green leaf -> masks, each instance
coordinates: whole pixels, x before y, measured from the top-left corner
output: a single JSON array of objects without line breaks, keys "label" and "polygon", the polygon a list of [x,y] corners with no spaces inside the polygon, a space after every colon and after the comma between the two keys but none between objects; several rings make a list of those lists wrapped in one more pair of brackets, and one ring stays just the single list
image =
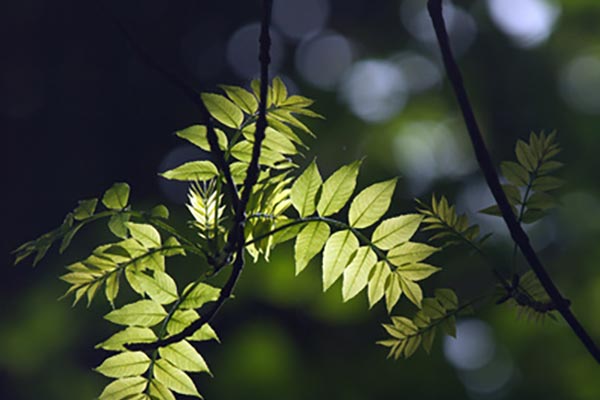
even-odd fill
[{"label": "green leaf", "polygon": [[170,389],[178,393],[197,397],[201,398],[191,378],[185,373],[168,362],[164,359],[159,359],[154,366],[154,374],[156,379]]},{"label": "green leaf", "polygon": [[205,181],[213,178],[218,175],[218,171],[215,165],[210,161],[194,161],[185,163],[174,169],[158,174],[169,180],[188,181]]},{"label": "green leaf", "polygon": [[194,334],[188,337],[188,340],[193,341],[203,341],[214,340],[220,343],[220,339],[212,327],[208,324],[204,324],[201,328],[197,330]]},{"label": "green leaf", "polygon": [[529,182],[529,174],[526,169],[519,164],[515,162],[509,161],[505,161],[500,164],[501,171],[504,177],[511,183],[517,186],[527,186]]},{"label": "green leaf", "polygon": [[[265,130],[265,136],[262,143],[264,147],[279,153],[287,155],[294,155],[298,153],[298,151],[292,141],[284,134],[268,126]],[[244,136],[249,142],[254,143],[254,140],[256,128],[256,124],[252,124],[243,129]]]},{"label": "green leaf", "polygon": [[418,307],[421,308],[421,304],[423,299],[423,295],[422,290],[418,284],[408,279],[406,279],[400,275],[400,283],[402,291],[410,301]]},{"label": "green leaf", "polygon": [[109,219],[108,224],[109,230],[116,236],[120,238],[124,239],[128,237],[128,233],[129,231],[126,224],[129,220],[129,214],[120,213],[114,215]]},{"label": "green leaf", "polygon": [[168,361],[174,366],[184,371],[193,372],[206,372],[210,373],[209,369],[204,359],[189,342],[184,340],[159,349],[159,353],[161,357]]},{"label": "green leaf", "polygon": [[179,333],[190,325],[199,318],[198,313],[192,309],[188,309],[186,310],[176,310],[167,324],[166,328],[168,335],[174,335]]},{"label": "green leaf", "polygon": [[150,358],[143,352],[139,351],[133,352],[127,351],[108,358],[99,366],[96,369],[96,371],[108,377],[119,378],[133,376],[140,376],[147,370],[150,364]]},{"label": "green leaf", "polygon": [[555,207],[557,205],[557,201],[550,195],[546,193],[542,192],[536,192],[527,200],[526,205],[528,209],[537,210],[544,210]]},{"label": "green leaf", "polygon": [[256,98],[253,94],[241,87],[236,86],[220,85],[230,99],[240,108],[247,114],[253,114],[257,111],[258,107],[258,102]]},{"label": "green leaf", "polygon": [[396,185],[397,179],[395,178],[390,180],[374,184],[361,191],[354,199],[351,204],[349,211],[349,222],[352,227],[359,228],[366,228],[379,220],[387,211],[390,205],[392,196]]},{"label": "green leaf", "polygon": [[437,289],[433,292],[435,293],[435,297],[443,307],[447,310],[456,310],[458,307],[458,299],[454,291],[450,289]]},{"label": "green leaf", "polygon": [[413,281],[419,281],[427,278],[433,274],[441,270],[442,269],[423,263],[412,263],[398,267],[397,272],[399,274],[404,278]]},{"label": "green leaf", "polygon": [[385,261],[379,261],[373,268],[371,273],[371,277],[369,278],[368,291],[369,308],[371,308],[383,297],[385,292],[385,288],[387,280],[391,273],[389,267]]},{"label": "green leaf", "polygon": [[83,200],[79,201],[79,205],[73,212],[73,216],[75,220],[81,221],[86,219],[92,216],[95,212],[98,201],[98,199],[93,199]]},{"label": "green leaf", "polygon": [[454,316],[449,316],[443,320],[440,324],[440,326],[443,332],[447,335],[454,337],[456,337],[456,321]]},{"label": "green leaf", "polygon": [[325,245],[322,264],[323,270],[323,290],[325,291],[342,275],[344,268],[348,265],[350,258],[359,246],[358,240],[350,230],[343,230],[335,233],[328,239]]},{"label": "green leaf", "polygon": [[409,240],[414,235],[423,219],[423,216],[418,214],[408,214],[384,220],[376,227],[372,235],[371,239],[374,245],[383,250],[388,250],[399,245]]},{"label": "green leaf", "polygon": [[537,165],[537,161],[535,155],[531,151],[528,145],[522,140],[518,140],[516,146],[515,150],[517,158],[519,162],[527,171],[532,172],[536,169]]},{"label": "green leaf", "polygon": [[130,186],[126,183],[116,183],[105,192],[102,199],[102,203],[109,209],[114,210],[122,210],[127,206],[129,198],[130,190]]},{"label": "green leaf", "polygon": [[564,164],[560,162],[556,161],[546,161],[542,164],[541,164],[537,172],[541,175],[547,174],[556,170],[564,166]]},{"label": "green leaf", "polygon": [[226,126],[233,128],[239,128],[243,121],[244,117],[242,112],[239,107],[223,96],[221,95],[210,93],[202,93],[201,96],[207,109],[214,118]]},{"label": "green leaf", "polygon": [[135,326],[148,327],[156,325],[166,317],[167,313],[161,305],[151,300],[140,300],[134,303],[125,305],[119,309],[111,311],[110,313],[106,314],[104,318],[116,324],[130,326]]},{"label": "green leaf", "polygon": [[[253,143],[247,140],[243,140],[235,144],[231,149],[231,155],[242,162],[249,163],[252,158],[253,147]],[[283,155],[270,149],[262,148],[259,160],[260,164],[270,167],[276,167],[278,163],[280,163],[286,160],[286,157]]]},{"label": "green leaf", "polygon": [[315,212],[316,206],[316,196],[322,184],[322,179],[315,161],[314,159],[311,163],[294,183],[291,188],[290,197],[293,205],[300,215],[302,217],[310,216]]},{"label": "green leaf", "polygon": [[83,223],[79,223],[72,228],[64,235],[59,248],[59,253],[62,254],[70,245],[72,241],[72,240],[77,233],[84,225]]},{"label": "green leaf", "polygon": [[169,304],[175,301],[179,298],[176,284],[172,277],[161,271],[154,271],[154,277],[141,273],[138,277],[141,286],[151,299],[160,304]]},{"label": "green leaf", "polygon": [[406,242],[389,251],[387,256],[389,261],[396,266],[400,266],[405,264],[414,263],[424,260],[439,249],[435,247],[426,244],[413,242]]},{"label": "green leaf", "polygon": [[419,347],[421,343],[421,336],[413,336],[408,338],[406,342],[407,342],[404,348],[404,354],[405,358],[408,358],[414,354]]},{"label": "green leaf", "polygon": [[284,102],[287,98],[288,93],[286,87],[284,83],[280,77],[274,77],[272,84],[273,102],[275,105],[279,105]]},{"label": "green leaf", "polygon": [[[189,127],[182,130],[176,132],[177,136],[186,140],[205,151],[210,152],[211,150],[207,134],[207,130],[206,126],[200,125],[194,125]],[[221,130],[215,127],[215,131],[217,138],[218,143],[221,150],[226,150],[228,146],[228,140],[226,134]]]},{"label": "green leaf", "polygon": [[161,238],[159,232],[152,225],[137,223],[129,222],[126,224],[132,236],[135,239],[146,248],[150,249],[152,248],[156,248],[161,246]]},{"label": "green leaf", "polygon": [[110,275],[106,278],[105,285],[105,295],[110,304],[114,307],[114,301],[118,295],[120,284],[119,280],[120,272],[118,273],[114,273]]},{"label": "green leaf", "polygon": [[95,346],[95,348],[101,348],[105,350],[116,351],[124,351],[125,349],[124,345],[134,343],[149,343],[154,341],[158,338],[150,328],[128,327],[127,328],[116,333],[103,342]]},{"label": "green leaf", "polygon": [[439,319],[445,316],[446,312],[445,308],[441,305],[439,301],[433,298],[426,298],[422,300],[422,309],[425,314],[429,317],[433,319]]},{"label": "green leaf", "polygon": [[436,332],[436,328],[432,327],[424,332],[423,331],[422,338],[423,347],[428,354],[430,353],[432,348],[435,337]]},{"label": "green leaf", "polygon": [[164,205],[160,204],[152,208],[151,212],[151,216],[156,218],[167,219],[169,218],[169,212],[168,208]]},{"label": "green leaf", "polygon": [[369,246],[363,246],[357,250],[350,264],[345,270],[343,276],[343,281],[342,294],[344,302],[354,297],[367,286],[370,273],[377,261],[377,256]]},{"label": "green leaf", "polygon": [[325,216],[331,215],[342,209],[352,195],[356,185],[356,180],[360,166],[362,161],[356,161],[351,164],[342,167],[335,172],[324,182],[319,200],[317,206],[318,215]]},{"label": "green leaf", "polygon": [[400,282],[401,280],[398,274],[392,273],[390,276],[387,286],[385,290],[386,304],[386,308],[389,314],[390,313],[399,300],[402,294],[402,288]]},{"label": "green leaf", "polygon": [[197,284],[191,284],[184,290],[183,295],[186,298],[180,303],[180,308],[187,309],[194,309],[199,308],[206,303],[216,301],[220,295],[221,289],[202,283]]},{"label": "green leaf", "polygon": [[510,204],[514,206],[514,205],[522,203],[521,202],[521,194],[519,190],[516,186],[509,184],[503,184],[505,185],[501,185],[503,189]]},{"label": "green leaf", "polygon": [[134,395],[142,393],[146,389],[147,381],[144,377],[132,377],[130,378],[124,378],[114,381],[106,386],[99,398],[99,400],[122,400],[127,399]]},{"label": "green leaf", "polygon": [[295,273],[297,275],[304,270],[312,258],[314,258],[322,250],[330,235],[330,229],[327,223],[319,221],[320,222],[312,222],[303,227],[296,239],[294,248],[295,268]]},{"label": "green leaf", "polygon": [[156,380],[152,380],[150,383],[148,392],[153,400],[176,400],[176,399],[172,392],[164,385]]},{"label": "green leaf", "polygon": [[548,214],[544,211],[540,210],[539,210],[530,209],[526,210],[522,217],[521,221],[526,224],[529,224],[537,221],[541,219],[547,215]]},{"label": "green leaf", "polygon": [[533,190],[538,191],[548,191],[557,189],[561,187],[565,184],[565,181],[561,179],[549,176],[543,176],[535,179],[532,186]]}]

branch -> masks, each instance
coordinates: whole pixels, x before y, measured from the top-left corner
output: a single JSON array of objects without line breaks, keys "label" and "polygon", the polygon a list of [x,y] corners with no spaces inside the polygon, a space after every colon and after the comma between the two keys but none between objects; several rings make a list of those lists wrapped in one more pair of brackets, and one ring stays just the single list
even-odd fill
[{"label": "branch", "polygon": [[560,313],[591,355],[600,363],[600,350],[569,308],[571,303],[563,297],[544,267],[531,245],[529,239],[513,213],[506,196],[501,186],[489,153],[485,145],[464,86],[461,74],[452,53],[442,13],[442,0],[428,0],[428,9],[436,34],[446,71],[462,113],[479,166],[499,208],[513,240],[517,244],[523,255]]},{"label": "branch", "polygon": [[266,108],[268,84],[268,69],[270,61],[269,51],[271,42],[269,32],[271,18],[272,0],[262,0],[262,13],[260,43],[259,60],[261,65],[259,110],[252,157],[248,169],[241,198],[234,207],[235,211],[235,220],[226,253],[235,253],[235,259],[233,263],[231,274],[211,308],[199,319],[191,324],[178,334],[150,343],[134,344],[126,346],[129,350],[141,350],[145,351],[152,350],[178,342],[190,336],[205,324],[211,321],[223,305],[231,296],[244,267],[244,256],[245,246],[244,227],[246,220],[245,210],[254,186],[258,179],[259,171],[259,158],[267,124],[266,117]]},{"label": "branch", "polygon": [[98,2],[105,12],[113,21],[116,27],[125,38],[141,61],[151,68],[158,72],[168,82],[173,86],[179,89],[192,103],[196,105],[207,128],[207,137],[211,151],[219,168],[223,173],[226,182],[226,186],[228,194],[232,200],[235,210],[239,203],[238,193],[228,164],[225,159],[224,154],[218,144],[218,139],[214,128],[214,124],[209,112],[204,103],[199,92],[194,89],[193,85],[164,66],[155,60],[149,52],[135,41],[133,37],[127,28],[103,2],[102,0],[98,0]]}]

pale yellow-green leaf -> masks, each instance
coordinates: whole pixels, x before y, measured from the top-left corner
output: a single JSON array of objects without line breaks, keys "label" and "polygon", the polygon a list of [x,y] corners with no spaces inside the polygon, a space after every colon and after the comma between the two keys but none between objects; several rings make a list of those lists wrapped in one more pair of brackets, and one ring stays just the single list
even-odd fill
[{"label": "pale yellow-green leaf", "polygon": [[204,181],[212,179],[218,175],[218,171],[215,165],[210,161],[205,160],[201,161],[193,161],[185,163],[171,170],[159,174],[166,179],[182,181]]},{"label": "pale yellow-green leaf", "polygon": [[356,161],[351,164],[342,167],[333,173],[323,184],[320,197],[317,206],[318,213],[322,216],[328,216],[334,214],[343,208],[352,195],[356,185],[356,180],[360,166],[362,161]]},{"label": "pale yellow-green leaf", "polygon": [[153,400],[177,400],[173,394],[170,389],[168,389],[165,385],[161,383],[156,380],[152,380],[149,385],[148,392]]},{"label": "pale yellow-green leaf", "polygon": [[202,93],[201,97],[206,107],[212,116],[218,121],[231,128],[239,128],[243,121],[244,117],[243,113],[238,106],[223,96],[221,95],[210,93]]},{"label": "pale yellow-green leaf", "polygon": [[272,88],[273,102],[275,105],[279,105],[284,102],[287,98],[288,93],[286,87],[284,83],[280,77],[274,77],[272,84]]},{"label": "pale yellow-green leaf", "polygon": [[132,377],[130,378],[124,378],[116,380],[107,385],[99,397],[99,400],[123,400],[129,397],[143,392],[146,388],[147,384],[147,380],[142,377]]},{"label": "pale yellow-green leaf", "polygon": [[[237,143],[232,147],[231,151],[231,155],[240,161],[247,163],[251,162],[253,150],[253,143],[247,140],[244,140]],[[275,167],[279,163],[286,160],[286,157],[280,153],[267,148],[261,148],[261,151],[259,160],[260,164],[270,167]]]},{"label": "pale yellow-green leaf", "polygon": [[386,307],[389,314],[393,308],[399,300],[402,294],[402,290],[400,282],[400,279],[398,275],[394,273],[392,273],[389,279],[388,285],[385,290]]},{"label": "pale yellow-green leaf", "polygon": [[377,256],[369,246],[363,246],[357,250],[350,264],[344,271],[343,276],[342,296],[344,301],[346,301],[352,298],[365,288],[368,283],[369,274],[377,261]]},{"label": "pale yellow-green leaf", "polygon": [[427,244],[412,242],[406,242],[390,250],[387,255],[390,262],[397,266],[400,266],[405,264],[418,262],[425,259],[438,250],[438,249]]},{"label": "pale yellow-green leaf", "polygon": [[105,192],[102,199],[102,203],[109,209],[116,210],[122,210],[127,206],[129,199],[130,190],[130,186],[126,183],[116,183]]},{"label": "pale yellow-green leaf", "polygon": [[159,349],[160,356],[170,362],[174,366],[184,371],[193,372],[206,372],[211,373],[204,359],[189,342],[184,340]]},{"label": "pale yellow-green leaf", "polygon": [[127,328],[116,333],[103,342],[95,346],[97,348],[101,348],[105,350],[116,351],[121,351],[125,350],[124,344],[139,343],[147,343],[155,341],[158,338],[152,330],[153,329],[137,327],[127,327]]},{"label": "pale yellow-green leaf", "polygon": [[322,179],[315,161],[311,162],[311,163],[294,183],[291,188],[290,197],[293,205],[300,215],[302,217],[310,216],[315,212],[316,206],[316,197],[322,183]]},{"label": "pale yellow-green leaf", "polygon": [[343,230],[335,233],[328,239],[325,245],[322,264],[323,274],[323,290],[326,291],[342,274],[345,267],[349,264],[350,258],[357,249],[359,245],[358,240],[350,230]]},{"label": "pale yellow-green leaf", "polygon": [[321,252],[330,234],[330,229],[327,223],[319,221],[309,223],[301,230],[296,239],[294,248],[295,266],[296,276],[307,266],[311,259]]},{"label": "pale yellow-green leaf", "polygon": [[440,271],[442,269],[423,263],[413,263],[401,266],[395,271],[399,274],[404,278],[413,281],[419,281],[427,278],[436,272]]},{"label": "pale yellow-green leaf", "polygon": [[203,341],[214,340],[220,343],[220,340],[217,334],[212,327],[208,324],[204,324],[200,329],[196,330],[193,335],[189,336],[187,339],[191,341]]},{"label": "pale yellow-green leaf", "polygon": [[417,214],[407,214],[396,217],[387,219],[383,221],[377,226],[373,232],[371,239],[374,245],[383,250],[388,250],[401,244],[409,240],[416,232],[420,224],[423,219],[423,215]]},{"label": "pale yellow-green leaf", "polygon": [[164,359],[160,359],[155,363],[153,371],[156,379],[170,389],[178,393],[197,397],[201,398],[191,378],[184,372],[174,366]]},{"label": "pale yellow-green leaf", "polygon": [[379,220],[387,211],[390,205],[392,196],[398,179],[394,179],[374,184],[361,191],[354,199],[351,204],[349,211],[349,222],[352,227],[359,228],[366,228]]},{"label": "pale yellow-green leaf", "polygon": [[373,268],[371,275],[369,279],[368,288],[368,293],[369,307],[371,308],[384,296],[386,283],[391,273],[389,267],[385,261],[379,261]]},{"label": "pale yellow-green leaf", "polygon": [[[211,150],[207,135],[207,130],[206,126],[200,125],[194,125],[189,127],[182,130],[176,132],[177,136],[186,140],[205,151],[210,152]],[[226,134],[221,130],[215,127],[215,131],[217,138],[218,143],[221,150],[226,150],[228,145],[228,140]]]},{"label": "pale yellow-green leaf", "polygon": [[[265,136],[262,143],[264,147],[279,153],[287,155],[294,155],[298,153],[298,151],[292,141],[284,134],[268,126],[265,130]],[[245,138],[250,142],[254,144],[255,129],[256,131],[256,124],[252,124],[242,130]]]},{"label": "pale yellow-green leaf", "polygon": [[139,274],[135,268],[133,268],[129,267],[125,269],[125,274],[127,281],[132,289],[137,293],[143,296],[145,292],[140,282],[139,278]]},{"label": "pale yellow-green leaf", "polygon": [[161,305],[151,300],[140,300],[134,303],[126,305],[105,315],[104,318],[116,324],[130,326],[152,327],[162,321],[166,317],[167,313]]},{"label": "pale yellow-green leaf", "polygon": [[118,294],[119,290],[119,273],[114,273],[109,275],[106,279],[105,288],[105,295],[110,304],[114,306],[114,301]]},{"label": "pale yellow-green leaf", "polygon": [[138,351],[133,352],[127,351],[108,358],[99,366],[96,369],[96,371],[108,377],[119,378],[133,376],[140,376],[147,370],[150,364],[150,359],[144,352]]},{"label": "pale yellow-green leaf", "polygon": [[418,307],[421,308],[421,303],[423,299],[423,295],[422,290],[418,284],[408,279],[406,279],[399,275],[401,288],[402,291],[410,301]]},{"label": "pale yellow-green leaf", "polygon": [[167,324],[166,328],[168,335],[174,335],[179,333],[199,318],[198,313],[192,309],[186,310],[176,310]]},{"label": "pale yellow-green leaf", "polygon": [[257,111],[258,107],[258,102],[255,96],[251,93],[241,87],[235,86],[220,85],[230,99],[247,114],[253,114]]},{"label": "pale yellow-green leaf", "polygon": [[214,301],[218,299],[220,293],[220,289],[203,283],[198,283],[200,284],[188,286],[184,292],[185,299],[180,303],[180,308],[187,309],[195,309],[200,307],[206,303]]},{"label": "pale yellow-green leaf", "polygon": [[412,336],[407,339],[407,342],[404,348],[404,354],[405,358],[408,358],[413,355],[415,351],[416,351],[421,343],[421,336]]},{"label": "pale yellow-green leaf", "polygon": [[161,304],[170,304],[179,298],[176,284],[172,277],[164,272],[158,271],[154,271],[153,277],[146,274],[139,274],[139,281],[141,286],[151,299]]},{"label": "pale yellow-green leaf", "polygon": [[149,248],[153,248],[160,247],[161,243],[161,238],[159,232],[152,225],[139,223],[128,222],[127,226],[130,232],[131,236],[144,246],[144,247]]}]

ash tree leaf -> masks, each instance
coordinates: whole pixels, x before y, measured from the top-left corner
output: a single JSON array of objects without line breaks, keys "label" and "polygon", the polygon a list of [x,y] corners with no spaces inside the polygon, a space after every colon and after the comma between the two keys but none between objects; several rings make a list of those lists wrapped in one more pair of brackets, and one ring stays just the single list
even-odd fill
[{"label": "ash tree leaf", "polygon": [[105,192],[102,198],[102,202],[106,208],[113,210],[122,210],[127,206],[129,199],[130,190],[130,186],[126,183],[116,183],[110,188]]},{"label": "ash tree leaf", "polygon": [[180,303],[180,308],[187,309],[194,309],[199,308],[206,303],[216,301],[220,295],[221,289],[202,283],[196,284],[198,285],[191,284],[184,290],[183,295],[186,298]]},{"label": "ash tree leaf", "polygon": [[389,314],[393,308],[399,300],[402,294],[401,280],[399,275],[395,273],[391,273],[387,286],[385,290],[386,304],[386,308]]},{"label": "ash tree leaf", "polygon": [[255,96],[244,88],[236,86],[220,85],[220,86],[225,92],[228,97],[241,109],[248,114],[253,114],[257,111],[258,107],[258,102]]},{"label": "ash tree leaf", "polygon": [[151,300],[140,300],[134,303],[126,305],[118,309],[112,311],[106,314],[104,318],[116,324],[130,326],[150,327],[159,323],[166,317],[167,313],[161,305]]},{"label": "ash tree leaf", "polygon": [[202,93],[201,97],[204,102],[206,107],[212,116],[218,121],[222,123],[222,124],[231,128],[240,128],[244,118],[243,113],[239,107],[225,97],[221,95],[210,93]]},{"label": "ash tree leaf", "polygon": [[173,394],[170,389],[168,389],[165,385],[161,383],[156,380],[152,380],[149,385],[148,393],[150,394],[152,400],[177,400]]},{"label": "ash tree leaf", "polygon": [[357,228],[365,228],[370,226],[379,220],[387,211],[390,205],[392,196],[396,185],[397,179],[395,178],[390,180],[374,184],[361,191],[354,199],[351,204],[349,211],[349,220],[350,226]]},{"label": "ash tree leaf", "polygon": [[385,292],[385,287],[388,279],[391,273],[389,267],[385,261],[379,261],[373,268],[371,275],[369,279],[368,288],[368,292],[369,308],[371,308],[384,296]]},{"label": "ash tree leaf", "polygon": [[98,199],[94,198],[93,199],[83,200],[79,201],[78,207],[73,211],[73,216],[75,220],[81,221],[86,219],[92,216],[95,212],[98,201]]},{"label": "ash tree leaf", "polygon": [[111,216],[108,222],[108,227],[111,232],[116,236],[125,240],[128,236],[129,231],[126,225],[130,218],[128,214],[121,213]]},{"label": "ash tree leaf", "polygon": [[287,98],[288,94],[287,89],[282,79],[278,76],[273,79],[272,85],[273,101],[274,104],[279,105],[284,102]]},{"label": "ash tree leaf", "polygon": [[405,264],[414,263],[424,260],[432,254],[439,250],[438,248],[422,243],[412,242],[406,242],[390,250],[387,255],[390,262],[396,266],[400,266]]},{"label": "ash tree leaf", "polygon": [[156,248],[161,246],[161,239],[158,230],[151,225],[131,222],[129,222],[126,224],[132,236],[135,239],[146,248]]},{"label": "ash tree leaf", "polygon": [[528,209],[537,210],[544,210],[555,207],[558,204],[554,197],[544,192],[536,192],[527,200],[526,205]]},{"label": "ash tree leaf", "polygon": [[152,208],[151,212],[151,216],[156,218],[167,219],[169,218],[169,211],[167,207],[164,205],[160,204]]},{"label": "ash tree leaf", "polygon": [[188,337],[188,340],[193,341],[205,341],[214,340],[220,343],[220,340],[217,334],[212,327],[208,324],[204,324],[201,328],[197,330],[194,334]]},{"label": "ash tree leaf", "polygon": [[176,168],[159,174],[161,176],[169,180],[188,181],[204,181],[212,179],[218,175],[218,171],[215,165],[210,161],[203,160],[205,161],[193,161],[185,163]]},{"label": "ash tree leaf", "polygon": [[138,277],[141,286],[151,299],[160,304],[169,304],[175,301],[179,298],[176,284],[172,277],[166,273],[161,271],[154,271],[154,276],[152,277],[146,274],[141,273]]},{"label": "ash tree leaf", "polygon": [[367,246],[363,246],[357,250],[351,262],[344,271],[343,276],[343,285],[342,290],[343,302],[347,301],[355,296],[367,286],[370,273],[377,261],[377,257],[373,250]]},{"label": "ash tree leaf", "polygon": [[[194,125],[179,131],[176,131],[176,135],[181,138],[186,140],[191,143],[203,150],[209,152],[211,151],[210,145],[208,139],[208,135],[206,126],[200,125]],[[215,132],[219,146],[221,150],[226,150],[228,146],[228,140],[226,134],[222,130],[215,128]]]},{"label": "ash tree leaf", "polygon": [[295,269],[296,276],[303,271],[311,260],[322,250],[330,235],[330,229],[327,223],[320,221],[316,222],[312,222],[303,227],[296,239],[294,247]]},{"label": "ash tree leaf", "polygon": [[326,291],[342,274],[345,268],[349,263],[351,257],[358,248],[359,244],[358,240],[350,230],[343,230],[335,233],[328,239],[325,245],[322,262],[323,276],[323,290]]},{"label": "ash tree leaf", "polygon": [[414,354],[419,347],[422,339],[421,336],[412,336],[407,339],[406,344],[404,348],[404,358],[408,358]]},{"label": "ash tree leaf", "polygon": [[426,298],[422,300],[422,309],[425,314],[432,319],[438,319],[443,318],[446,314],[446,309],[441,305],[439,301],[433,298]]},{"label": "ash tree leaf", "polygon": [[120,272],[116,273],[112,273],[106,278],[105,287],[105,295],[110,304],[114,307],[114,301],[117,296],[119,291],[120,285],[119,276],[120,278]]},{"label": "ash tree leaf", "polygon": [[[298,153],[296,147],[292,141],[284,134],[271,127],[267,127],[265,130],[265,136],[262,143],[264,147],[281,154],[290,155],[294,155]],[[253,144],[256,130],[256,124],[251,124],[243,129],[243,135],[249,142]]]},{"label": "ash tree leaf", "polygon": [[133,352],[127,351],[108,358],[99,366],[96,369],[96,371],[108,377],[119,378],[133,376],[140,376],[147,370],[150,364],[150,359],[144,352],[138,351]]},{"label": "ash tree leaf", "polygon": [[561,187],[565,184],[564,180],[550,176],[543,176],[535,179],[532,186],[533,190],[538,191],[548,191],[557,189]]},{"label": "ash tree leaf", "polygon": [[189,342],[184,340],[159,349],[159,353],[161,357],[168,361],[174,366],[184,371],[193,372],[208,372],[210,375],[210,371],[204,359]]},{"label": "ash tree leaf", "polygon": [[515,150],[517,158],[519,162],[527,171],[532,172],[536,169],[537,165],[537,161],[535,155],[531,151],[528,145],[522,140],[518,140],[516,146]]},{"label": "ash tree leaf", "polygon": [[440,322],[440,327],[445,334],[454,337],[456,337],[456,321],[455,316],[449,316]]},{"label": "ash tree leaf", "polygon": [[152,330],[153,329],[137,327],[127,327],[127,328],[116,333],[103,342],[95,346],[95,348],[101,348],[105,350],[117,351],[121,351],[125,350],[124,345],[134,343],[149,343],[154,341],[158,338]]},{"label": "ash tree leaf", "polygon": [[450,289],[437,289],[433,292],[435,293],[435,297],[442,306],[447,310],[456,310],[458,307],[458,298],[454,291]]},{"label": "ash tree leaf", "polygon": [[410,301],[418,307],[421,308],[422,301],[423,299],[423,295],[422,290],[419,285],[411,280],[404,278],[400,273],[399,275],[400,285],[403,292]]},{"label": "ash tree leaf", "polygon": [[422,339],[423,347],[428,354],[430,354],[433,344],[435,337],[436,331],[436,327],[432,327],[424,332],[423,331]]},{"label": "ash tree leaf", "polygon": [[156,379],[167,387],[175,392],[196,397],[201,398],[191,378],[184,372],[174,366],[165,359],[159,359],[154,366],[154,374]]},{"label": "ash tree leaf", "polygon": [[529,181],[529,174],[526,169],[519,164],[515,162],[509,161],[503,161],[500,166],[502,174],[508,181],[518,187],[523,186],[527,186]]},{"label": "ash tree leaf", "polygon": [[433,274],[441,270],[440,268],[436,267],[423,263],[413,263],[398,267],[397,272],[399,274],[404,278],[413,281],[418,281],[423,280],[427,278]]},{"label": "ash tree leaf", "polygon": [[521,194],[518,188],[515,186],[511,184],[503,184],[505,185],[501,185],[503,189],[510,204],[514,206],[514,205],[522,203],[521,202]]},{"label": "ash tree leaf", "polygon": [[178,334],[195,321],[199,319],[198,313],[192,309],[188,309],[186,310],[176,310],[173,314],[171,318],[168,322],[166,328],[168,334],[173,335]]},{"label": "ash tree leaf", "polygon": [[377,226],[373,232],[371,239],[374,245],[383,250],[388,250],[401,244],[408,241],[416,232],[420,224],[423,219],[423,215],[417,214],[408,214],[384,220]]},{"label": "ash tree leaf", "polygon": [[105,387],[98,400],[122,400],[143,392],[146,388],[147,384],[147,380],[142,377],[133,377],[129,378],[122,378],[114,381]]},{"label": "ash tree leaf", "polygon": [[356,161],[348,165],[342,167],[333,173],[323,184],[321,194],[317,206],[318,213],[322,216],[328,216],[334,214],[343,208],[352,195],[356,185],[356,180],[360,166],[362,161]]},{"label": "ash tree leaf", "polygon": [[316,199],[318,191],[322,184],[322,179],[315,161],[314,159],[309,166],[305,170],[294,183],[291,188],[290,197],[293,205],[300,215],[302,217],[310,216],[315,212],[316,206]]}]

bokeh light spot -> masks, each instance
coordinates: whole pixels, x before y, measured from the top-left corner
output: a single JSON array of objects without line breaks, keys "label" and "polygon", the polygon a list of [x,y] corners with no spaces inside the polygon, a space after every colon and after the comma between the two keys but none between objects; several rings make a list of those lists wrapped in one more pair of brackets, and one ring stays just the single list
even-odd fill
[{"label": "bokeh light spot", "polygon": [[444,342],[444,354],[448,361],[455,367],[461,370],[475,370],[483,367],[493,360],[495,352],[495,344],[490,327],[485,322],[476,319],[461,320],[456,325],[457,331],[456,338],[445,337]]},{"label": "bokeh light spot", "polygon": [[560,73],[559,88],[562,95],[567,104],[577,111],[588,114],[600,114],[600,57],[590,54],[580,56],[574,59],[565,66]]},{"label": "bokeh light spot", "polygon": [[[250,79],[256,77],[260,71],[260,66],[258,58],[259,50],[258,46],[260,33],[260,23],[252,23],[242,27],[233,33],[228,42],[227,47],[227,60],[230,66],[237,75],[245,79]],[[284,48],[281,38],[275,31],[270,30],[271,42],[271,47],[270,54],[271,58],[270,69],[272,75],[276,74],[282,64],[284,55]]]},{"label": "bokeh light spot", "polygon": [[273,22],[282,33],[287,37],[295,40],[299,40],[306,37],[319,32],[324,28],[328,18],[330,9],[328,0],[275,0],[273,6]]}]

